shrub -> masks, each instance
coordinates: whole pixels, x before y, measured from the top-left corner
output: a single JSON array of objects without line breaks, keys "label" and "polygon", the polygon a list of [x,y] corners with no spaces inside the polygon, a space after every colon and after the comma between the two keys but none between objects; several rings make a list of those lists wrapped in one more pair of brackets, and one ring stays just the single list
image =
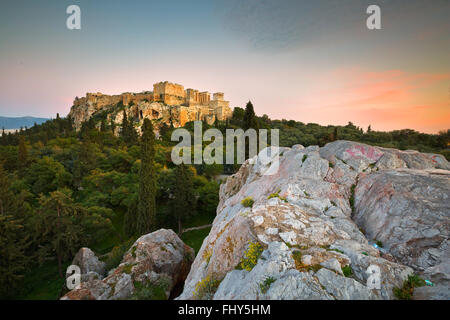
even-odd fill
[{"label": "shrub", "polygon": [[252,207],[254,203],[254,201],[252,197],[248,197],[244,199],[241,202],[241,204],[245,207]]},{"label": "shrub", "polygon": [[161,279],[156,282],[151,282],[143,283],[136,281],[134,283],[135,290],[133,294],[130,298],[132,300],[167,300],[168,298],[165,291],[169,288],[169,283],[167,279]]},{"label": "shrub", "polygon": [[194,298],[198,300],[208,300],[212,299],[219,286],[221,282],[215,275],[208,275],[202,280],[197,283],[193,294]]},{"label": "shrub", "polygon": [[378,247],[383,248],[383,245],[381,241],[377,240],[376,243]]},{"label": "shrub", "polygon": [[306,153],[304,156],[303,154],[302,163],[308,158],[308,156]]},{"label": "shrub", "polygon": [[425,285],[425,281],[417,275],[409,275],[407,280],[404,281],[402,288],[394,287],[393,290],[395,297],[401,300],[410,300],[412,297],[414,290],[414,288],[423,286]]},{"label": "shrub", "polygon": [[342,266],[342,271],[345,277],[350,277],[353,273],[352,269],[351,269],[350,265],[348,265],[343,267]]},{"label": "shrub", "polygon": [[270,287],[272,283],[276,281],[276,279],[272,277],[267,277],[263,282],[259,284],[260,288],[262,293],[266,293]]},{"label": "shrub", "polygon": [[351,194],[349,200],[350,206],[352,210],[353,213],[354,211],[354,204],[355,190],[356,186],[354,183],[351,187]]},{"label": "shrub", "polygon": [[105,261],[106,265],[106,270],[110,270],[115,268],[119,265],[122,260],[123,257],[126,252],[134,242],[135,239],[130,239],[130,240],[120,245],[116,246],[108,253]]},{"label": "shrub", "polygon": [[241,269],[249,271],[251,271],[256,264],[263,251],[263,248],[261,244],[257,242],[251,242],[249,243],[249,247],[247,250],[244,254],[244,256],[241,260],[237,267],[237,269]]},{"label": "shrub", "polygon": [[267,199],[275,198],[279,198],[281,200],[285,202],[287,202],[287,201],[286,197],[281,197],[279,194],[280,190],[281,191],[280,189],[275,193],[273,193],[269,195]]}]

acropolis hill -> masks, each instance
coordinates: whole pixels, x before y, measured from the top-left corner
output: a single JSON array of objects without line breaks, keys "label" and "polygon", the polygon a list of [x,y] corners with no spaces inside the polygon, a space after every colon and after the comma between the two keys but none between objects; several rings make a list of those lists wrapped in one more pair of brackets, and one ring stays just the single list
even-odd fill
[{"label": "acropolis hill", "polygon": [[[224,101],[224,94],[220,92],[213,93],[213,100],[208,91],[200,92],[194,89],[186,89],[181,85],[165,81],[153,84],[153,91],[146,91],[139,93],[123,93],[119,95],[107,95],[100,93],[87,93],[85,97],[80,98],[76,97],[68,115],[73,118],[76,129],[80,130],[82,122],[89,120],[93,116],[105,117],[108,124],[112,121],[120,126],[123,118],[123,110],[125,110],[128,118],[133,119],[136,124],[141,124],[144,118],[148,118],[154,120],[156,126],[160,125],[164,123],[168,124],[172,123],[174,127],[184,126],[186,122],[198,120],[204,120],[211,125],[216,119],[221,120],[225,120],[230,117],[232,112],[229,106],[229,101]],[[119,126],[115,130],[120,130]]]}]

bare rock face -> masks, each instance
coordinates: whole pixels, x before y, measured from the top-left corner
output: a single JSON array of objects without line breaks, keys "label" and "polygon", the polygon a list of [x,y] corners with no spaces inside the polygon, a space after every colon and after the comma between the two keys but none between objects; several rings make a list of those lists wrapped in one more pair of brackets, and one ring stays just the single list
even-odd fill
[{"label": "bare rock face", "polygon": [[[448,285],[450,278],[450,257],[449,234],[450,221],[449,217],[450,209],[450,171],[435,169],[420,170],[401,169],[397,170],[386,170],[361,177],[355,191],[355,212],[354,219],[357,224],[365,229],[368,237],[382,242],[384,248],[400,262],[424,273],[427,278],[435,282],[444,282]],[[450,296],[448,288],[446,293]]]},{"label": "bare rock face", "polygon": [[[264,164],[261,160],[261,154],[245,162],[238,172],[221,185],[217,214],[210,233],[203,243],[185,283],[183,292],[177,299],[394,299],[393,288],[402,286],[405,279],[421,264],[437,260],[425,270],[437,281],[443,281],[447,276],[444,267],[448,234],[448,173],[448,161],[436,155],[374,147],[349,141],[337,141],[320,148],[316,146],[272,149],[272,163]],[[421,249],[427,256],[414,257],[415,248],[410,248],[407,241],[418,238],[419,233],[425,240]],[[393,190],[398,190],[399,197],[377,192],[377,184],[383,190],[382,183],[394,184]],[[380,275],[380,289],[371,289],[367,282],[373,279],[374,272]],[[278,155],[280,160],[279,170],[274,175],[265,175]],[[387,248],[379,250],[368,242],[378,235]],[[254,202],[251,207],[244,207],[241,201],[250,196]],[[250,256],[255,265],[242,269],[242,264]],[[259,257],[251,254],[255,246],[260,246],[262,253]],[[428,297],[443,297],[442,292],[432,292]],[[389,214],[388,207],[400,211],[395,215]],[[391,246],[387,239],[392,237],[397,246]],[[394,237],[388,230],[400,231]],[[415,202],[408,207],[408,202],[412,197]],[[210,292],[205,293],[205,288],[213,288]],[[401,221],[415,221],[412,225]],[[416,197],[409,194],[417,191]],[[425,272],[422,277],[430,278]],[[401,231],[394,226],[402,226]]]},{"label": "bare rock face", "polygon": [[[120,265],[115,269],[109,272],[109,275],[103,279],[93,279],[81,283],[80,287],[67,293],[62,299],[78,300],[85,299],[108,300],[127,299],[135,297],[143,299],[152,299],[151,294],[155,292],[162,292],[167,299],[174,288],[182,283],[186,277],[194,257],[194,250],[183,243],[180,239],[172,230],[161,229],[152,233],[140,237],[125,254]],[[147,296],[141,294],[147,292]]]}]

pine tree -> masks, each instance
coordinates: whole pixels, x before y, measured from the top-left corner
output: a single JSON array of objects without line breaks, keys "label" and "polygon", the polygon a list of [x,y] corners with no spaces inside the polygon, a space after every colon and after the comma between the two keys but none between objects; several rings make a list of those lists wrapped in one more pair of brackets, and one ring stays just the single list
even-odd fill
[{"label": "pine tree", "polygon": [[25,143],[25,139],[23,135],[20,135],[19,139],[18,156],[18,161],[19,175],[22,177],[24,174],[24,169],[26,168],[28,160],[27,149]]},{"label": "pine tree", "polygon": [[193,181],[194,175],[192,171],[189,167],[182,163],[175,168],[174,173],[175,178],[174,180],[174,184],[171,191],[172,197],[170,204],[171,213],[175,219],[177,223],[178,227],[178,235],[181,235],[182,231],[182,223],[188,218],[192,216],[196,213],[196,199],[194,191],[194,186]]},{"label": "pine tree", "polygon": [[10,185],[9,180],[1,164],[0,165],[0,298],[6,298],[14,293],[14,290],[19,286],[24,274],[26,265],[28,262],[25,252],[28,246],[27,242],[28,238],[24,233],[21,219],[16,218],[24,212],[18,213],[23,202],[19,202],[15,196],[10,190]]},{"label": "pine tree", "polygon": [[74,203],[71,197],[68,189],[51,192],[49,196],[41,195],[39,202],[40,204],[39,221],[37,226],[39,238],[41,244],[39,252],[39,257],[42,262],[49,256],[53,255],[57,257],[59,276],[63,278],[62,262],[67,259],[73,256],[81,243],[83,229],[81,226],[82,208]]},{"label": "pine tree", "polygon": [[156,226],[156,204],[155,200],[156,190],[156,179],[157,175],[154,162],[155,154],[155,137],[152,123],[149,119],[145,119],[142,127],[141,150],[141,162],[139,188],[138,203],[138,208],[136,226],[136,234],[141,235],[153,231]]}]

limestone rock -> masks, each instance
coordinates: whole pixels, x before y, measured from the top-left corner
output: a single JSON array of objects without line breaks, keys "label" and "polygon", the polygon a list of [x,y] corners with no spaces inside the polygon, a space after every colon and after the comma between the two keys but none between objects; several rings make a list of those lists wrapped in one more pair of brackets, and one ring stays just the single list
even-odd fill
[{"label": "limestone rock", "polygon": [[166,298],[168,298],[175,286],[179,285],[185,280],[194,256],[194,250],[183,243],[177,235],[171,230],[162,229],[140,237],[125,254],[119,266],[115,269],[105,278],[101,280],[93,279],[81,283],[80,287],[69,292],[62,298],[71,300],[88,299],[106,300],[129,299],[140,287],[159,286],[165,291]]},{"label": "limestone rock", "polygon": [[[220,283],[216,291],[209,294],[208,298],[221,299],[394,299],[393,288],[402,286],[403,282],[414,271],[411,267],[431,260],[444,263],[447,252],[448,217],[444,213],[448,212],[448,171],[444,170],[448,164],[445,159],[426,154],[375,147],[348,141],[335,141],[321,148],[316,146],[288,148],[271,148],[269,162],[262,161],[262,153],[246,161],[235,175],[229,177],[220,188],[220,199],[215,220],[210,233],[203,243],[186,280],[183,292],[177,299],[195,299],[197,288],[213,278]],[[397,249],[382,237],[383,232],[390,232],[390,225],[400,226],[404,229],[415,228],[418,223],[425,226],[417,232],[430,245],[425,251],[428,255],[408,255],[417,249],[406,246],[407,251]],[[265,249],[256,264],[251,270],[235,270],[249,252],[252,243],[258,243]],[[380,289],[368,289],[367,282],[373,270],[380,270]],[[447,277],[445,267],[427,270],[441,283]],[[368,242],[379,236],[386,250],[379,251]],[[417,191],[425,196],[415,198],[417,203],[409,207],[407,197]],[[397,216],[384,214],[382,209],[391,208],[403,209]],[[250,196],[254,201],[252,208],[243,208],[241,200]],[[377,194],[379,190],[399,190],[400,197],[391,198],[392,192]],[[352,277],[343,277],[342,267],[351,267]],[[400,220],[411,221],[420,216],[428,221],[402,224]],[[405,180],[414,181],[407,191],[407,183],[399,182],[404,176],[412,176]],[[376,187],[390,181],[398,188]],[[400,242],[407,237],[400,232],[396,239]],[[270,174],[265,174],[278,164],[279,169]],[[354,213],[350,202],[354,198]],[[412,214],[409,209],[418,209]]]},{"label": "limestone rock", "polygon": [[100,261],[93,251],[88,248],[81,248],[77,253],[72,261],[72,265],[75,265],[79,267],[81,272],[81,281],[87,281],[90,279],[102,279],[105,272],[105,266],[106,266],[104,262]]},{"label": "limestone rock", "polygon": [[[448,244],[450,221],[449,217],[450,207],[450,171],[431,169],[424,170],[410,169],[397,169],[380,171],[360,178],[355,191],[355,212],[353,217],[356,223],[365,230],[366,234],[369,238],[381,241],[385,249],[399,261],[412,267],[417,271],[426,271],[442,263],[448,264],[450,260],[450,248]],[[450,275],[448,268],[442,268],[440,273],[444,278],[449,279]],[[411,163],[416,163],[410,159]]]}]

